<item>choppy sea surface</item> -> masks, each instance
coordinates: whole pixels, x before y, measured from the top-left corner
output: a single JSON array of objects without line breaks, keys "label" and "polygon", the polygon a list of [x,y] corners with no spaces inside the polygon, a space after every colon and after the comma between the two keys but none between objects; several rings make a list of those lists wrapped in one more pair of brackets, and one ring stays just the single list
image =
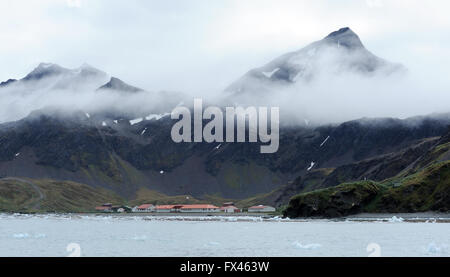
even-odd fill
[{"label": "choppy sea surface", "polygon": [[450,223],[438,223],[432,220],[424,222],[407,222],[395,217],[389,220],[373,220],[369,221],[347,220],[340,221],[320,220],[305,220],[265,219],[261,217],[175,217],[80,215],[34,215],[0,214],[0,256],[135,256],[151,257],[156,256],[313,256],[422,256],[426,257],[443,256],[450,256]]}]

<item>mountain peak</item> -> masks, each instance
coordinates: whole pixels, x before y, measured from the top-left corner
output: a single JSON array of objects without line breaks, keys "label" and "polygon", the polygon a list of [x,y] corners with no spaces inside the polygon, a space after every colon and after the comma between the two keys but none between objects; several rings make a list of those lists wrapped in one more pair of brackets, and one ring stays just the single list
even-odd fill
[{"label": "mountain peak", "polygon": [[40,79],[45,76],[50,76],[68,72],[69,70],[60,66],[56,64],[51,63],[47,63],[41,62],[36,68],[23,78],[23,80],[36,80]]},{"label": "mountain peak", "polygon": [[74,69],[73,72],[81,74],[81,75],[86,77],[89,76],[105,76],[108,74],[103,71],[96,68],[86,63],[83,63],[78,69]]},{"label": "mountain peak", "polygon": [[114,77],[111,77],[110,81],[104,85],[97,89],[98,90],[104,90],[104,89],[120,91],[127,92],[138,92],[143,91],[142,89],[129,85],[118,78]]},{"label": "mountain peak", "polygon": [[322,40],[328,43],[336,44],[340,47],[341,46],[343,46],[347,48],[362,48],[364,47],[358,35],[354,32],[348,27],[345,27],[331,33]]},{"label": "mountain peak", "polygon": [[328,37],[333,37],[338,36],[342,34],[347,32],[351,32],[352,34],[357,35],[348,27],[343,27],[336,31],[334,31],[327,36]]},{"label": "mountain peak", "polygon": [[261,67],[252,69],[239,79],[230,85],[225,91],[231,91],[234,95],[257,91],[270,91],[276,89],[280,86],[287,85],[298,82],[308,82],[322,73],[332,74],[337,76],[344,72],[355,73],[370,76],[377,72],[387,75],[396,72],[404,72],[404,67],[398,64],[392,63],[378,57],[365,48],[357,34],[348,27],[345,27],[331,33],[321,40],[314,42],[299,50],[285,54],[269,62]]}]

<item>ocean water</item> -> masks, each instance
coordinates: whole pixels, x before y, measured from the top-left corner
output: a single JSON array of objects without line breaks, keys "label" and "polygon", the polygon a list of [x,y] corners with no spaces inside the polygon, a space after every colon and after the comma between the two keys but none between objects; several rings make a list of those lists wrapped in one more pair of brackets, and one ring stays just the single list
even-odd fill
[{"label": "ocean water", "polygon": [[176,217],[55,215],[14,215],[0,214],[0,256],[141,256],[145,257],[162,256],[322,256],[422,256],[427,257],[450,256],[450,223],[437,223],[433,221],[417,223],[405,222],[396,218],[389,221],[340,221],[314,220],[302,221],[273,219],[268,221],[258,217]]}]

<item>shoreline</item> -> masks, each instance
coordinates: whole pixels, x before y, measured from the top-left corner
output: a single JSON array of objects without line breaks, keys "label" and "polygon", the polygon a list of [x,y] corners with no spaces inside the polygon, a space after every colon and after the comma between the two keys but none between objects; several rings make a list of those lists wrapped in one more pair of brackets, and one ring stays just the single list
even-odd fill
[{"label": "shoreline", "polygon": [[143,220],[154,221],[199,221],[203,222],[208,221],[239,222],[308,222],[317,221],[340,222],[385,222],[396,223],[400,222],[411,223],[450,223],[450,213],[445,213],[426,212],[422,213],[395,213],[391,214],[385,213],[364,213],[344,217],[334,218],[308,217],[310,218],[283,218],[278,215],[266,213],[238,213],[234,214],[218,213],[219,214],[211,213],[0,213],[0,219],[2,215],[15,216],[28,216],[45,217],[49,216],[62,217],[73,217],[78,218],[89,217],[134,218],[139,218]]}]

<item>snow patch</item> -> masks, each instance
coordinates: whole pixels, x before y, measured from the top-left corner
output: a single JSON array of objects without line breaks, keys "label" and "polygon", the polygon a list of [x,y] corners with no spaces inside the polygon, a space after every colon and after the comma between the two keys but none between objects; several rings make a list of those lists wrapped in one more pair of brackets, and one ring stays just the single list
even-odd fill
[{"label": "snow patch", "polygon": [[161,169],[160,174],[164,174],[164,171],[162,170]]},{"label": "snow patch", "polygon": [[88,118],[90,118],[90,114],[89,113],[85,113],[85,116]]},{"label": "snow patch", "polygon": [[151,120],[153,119],[158,120],[166,116],[170,115],[170,113],[165,113],[163,114],[152,114],[148,115],[145,119],[147,120]]},{"label": "snow patch", "polygon": [[147,128],[145,128],[141,133],[141,135],[144,135],[145,131],[146,133]]},{"label": "snow patch", "polygon": [[20,155],[20,151],[19,153],[17,153],[16,152],[15,157],[18,157]]},{"label": "snow patch", "polygon": [[102,126],[107,126],[107,124],[104,120],[102,123]]},{"label": "snow patch", "polygon": [[312,161],[310,165],[307,170],[308,171],[310,171],[314,166],[315,164],[316,163]]},{"label": "snow patch", "polygon": [[320,147],[321,147],[327,142],[330,137],[329,135],[320,145]]},{"label": "snow patch", "polygon": [[131,125],[134,125],[143,121],[143,118],[137,118],[129,121]]},{"label": "snow patch", "polygon": [[261,73],[267,77],[267,78],[271,78],[273,74],[274,74],[281,68],[277,68],[269,72],[263,72]]}]

